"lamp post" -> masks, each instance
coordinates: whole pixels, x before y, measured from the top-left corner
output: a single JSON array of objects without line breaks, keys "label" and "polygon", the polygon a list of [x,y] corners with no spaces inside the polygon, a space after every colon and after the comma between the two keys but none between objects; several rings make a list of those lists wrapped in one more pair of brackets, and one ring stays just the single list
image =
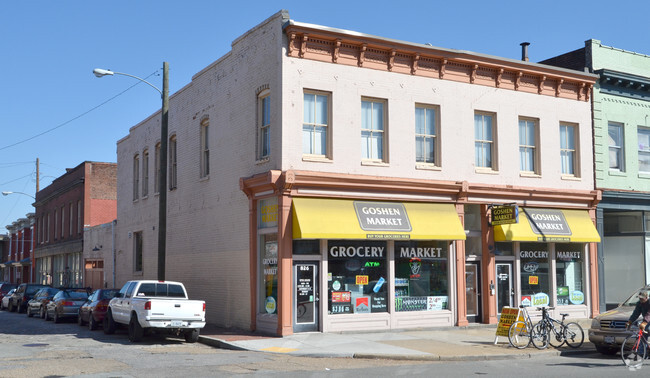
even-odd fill
[{"label": "lamp post", "polygon": [[162,100],[161,125],[160,166],[159,185],[159,215],[158,238],[158,280],[165,281],[166,241],[167,198],[167,149],[168,127],[169,91],[169,86],[168,75],[169,67],[168,62],[163,62],[163,87],[162,91],[152,84],[143,79],[133,75],[97,68],[93,70],[94,76],[99,77],[117,75],[121,75],[131,77],[143,82],[154,88],[161,94]]},{"label": "lamp post", "polygon": [[30,197],[35,200],[35,197],[29,194],[21,192],[9,191],[2,191],[2,195],[5,196],[7,196],[13,194],[21,194]]}]

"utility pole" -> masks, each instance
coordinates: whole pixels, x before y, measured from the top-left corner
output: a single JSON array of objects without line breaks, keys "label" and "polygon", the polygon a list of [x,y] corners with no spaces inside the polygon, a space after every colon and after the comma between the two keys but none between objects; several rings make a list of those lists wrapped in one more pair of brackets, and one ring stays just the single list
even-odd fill
[{"label": "utility pole", "polygon": [[39,183],[40,177],[40,171],[39,162],[39,158],[36,158],[36,193],[40,192],[39,191],[39,189],[40,181]]},{"label": "utility pole", "polygon": [[158,239],[158,280],[165,281],[166,259],[166,247],[167,193],[167,171],[168,127],[169,91],[169,81],[168,76],[169,66],[168,62],[163,62],[163,79],[162,102],[161,125],[160,169],[159,196],[159,216]]}]

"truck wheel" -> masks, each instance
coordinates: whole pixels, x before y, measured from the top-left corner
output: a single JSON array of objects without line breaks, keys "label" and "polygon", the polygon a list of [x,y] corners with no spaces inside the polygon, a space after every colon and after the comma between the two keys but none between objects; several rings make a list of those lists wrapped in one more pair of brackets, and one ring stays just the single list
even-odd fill
[{"label": "truck wheel", "polygon": [[196,343],[199,339],[199,330],[197,329],[192,329],[192,330],[185,332],[184,337],[187,343]]},{"label": "truck wheel", "polygon": [[139,323],[136,315],[132,315],[132,316],[129,323],[128,334],[129,340],[132,342],[138,342],[142,340],[144,334],[144,330]]},{"label": "truck wheel", "polygon": [[109,310],[106,315],[103,322],[103,330],[105,334],[111,334],[115,333],[116,328],[116,324],[113,319],[111,311]]}]

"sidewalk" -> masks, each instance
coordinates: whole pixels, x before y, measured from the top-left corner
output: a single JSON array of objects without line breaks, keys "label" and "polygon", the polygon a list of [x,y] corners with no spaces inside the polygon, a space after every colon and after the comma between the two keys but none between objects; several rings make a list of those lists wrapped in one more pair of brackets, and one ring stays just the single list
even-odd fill
[{"label": "sidewalk", "polygon": [[578,320],[585,334],[585,341],[581,347],[576,349],[565,346],[557,349],[550,347],[545,350],[538,350],[532,344],[524,349],[520,350],[510,346],[507,337],[499,337],[497,345],[493,344],[495,340],[496,325],[476,325],[465,327],[449,327],[433,329],[401,330],[355,333],[300,333],[284,337],[277,337],[260,335],[250,332],[220,328],[209,324],[201,331],[200,343],[225,349],[242,350],[288,354],[296,356],[416,360],[445,361],[476,360],[494,360],[532,358],[540,356],[595,352],[595,348],[588,341],[588,330],[591,322],[590,318]]}]

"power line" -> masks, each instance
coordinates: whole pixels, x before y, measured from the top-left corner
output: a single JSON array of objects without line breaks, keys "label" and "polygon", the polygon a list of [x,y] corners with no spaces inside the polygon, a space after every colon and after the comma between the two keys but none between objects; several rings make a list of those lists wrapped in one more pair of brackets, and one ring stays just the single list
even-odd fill
[{"label": "power line", "polygon": [[[64,126],[82,117],[104,105],[118,97],[141,83],[140,80],[134,84],[121,92],[99,104],[86,111],[75,117],[56,126],[45,131],[23,140],[3,147],[0,147],[0,151],[10,148],[29,141],[51,132]],[[158,73],[159,70],[157,70],[143,79],[145,80],[154,75]]]}]

